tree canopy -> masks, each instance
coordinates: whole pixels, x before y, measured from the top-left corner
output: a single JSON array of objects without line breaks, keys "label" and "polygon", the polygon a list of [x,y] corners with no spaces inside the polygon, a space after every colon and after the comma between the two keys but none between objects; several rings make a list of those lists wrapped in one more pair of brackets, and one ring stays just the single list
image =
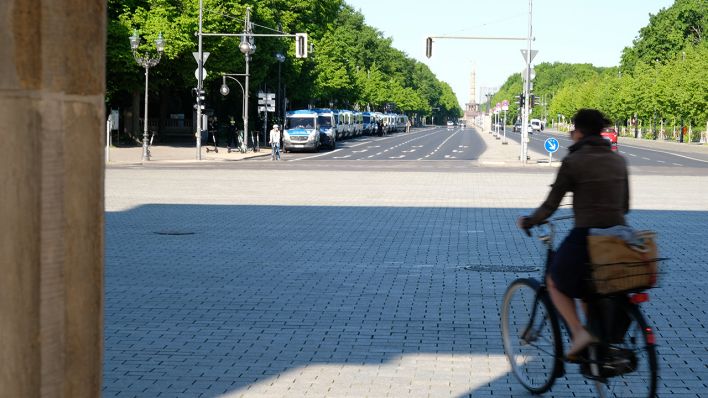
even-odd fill
[{"label": "tree canopy", "polygon": [[[397,111],[422,116],[435,112],[436,117],[458,118],[462,112],[449,85],[438,80],[428,67],[391,46],[391,40],[374,28],[365,24],[363,15],[341,0],[275,0],[252,2],[241,0],[204,0],[203,32],[224,33],[242,33],[246,7],[250,7],[254,33],[275,33],[279,23],[285,33],[306,32],[315,50],[305,59],[295,58],[293,40],[288,38],[256,37],[255,41],[257,48],[250,62],[250,84],[253,91],[267,87],[272,88],[277,84],[278,62],[274,55],[279,52],[287,56],[281,67],[281,77],[291,108],[334,105],[343,108],[382,110],[384,106],[394,104]],[[197,51],[198,9],[199,0],[108,0],[109,19],[107,49],[107,102],[126,104],[131,95],[143,88],[141,69],[133,60],[128,38],[136,28],[142,40],[139,52],[154,51],[154,40],[161,32],[166,42],[164,55],[159,65],[150,71],[150,92],[186,95],[195,84],[194,71],[197,65],[191,53]],[[208,102],[217,107],[223,102],[241,100],[220,98],[221,73],[244,73],[246,61],[238,48],[239,37],[203,37],[203,50],[212,53],[205,64],[208,74],[205,80]],[[186,110],[191,110],[191,103],[180,104]]]},{"label": "tree canopy", "polygon": [[[559,115],[569,119],[579,108],[589,107],[599,109],[615,122],[621,124],[634,117],[648,123],[659,123],[661,120],[703,126],[708,120],[708,46],[705,35],[708,28],[708,3],[704,0],[678,0],[671,6],[650,17],[649,25],[641,29],[632,47],[625,48],[619,67],[608,68],[595,67],[589,64],[543,63],[535,66],[534,95],[546,101],[533,108],[532,117],[555,119]],[[510,76],[492,99],[492,104],[507,98],[511,101],[510,116],[512,121],[518,116],[518,104],[514,99],[522,90],[522,76],[518,73]]]}]

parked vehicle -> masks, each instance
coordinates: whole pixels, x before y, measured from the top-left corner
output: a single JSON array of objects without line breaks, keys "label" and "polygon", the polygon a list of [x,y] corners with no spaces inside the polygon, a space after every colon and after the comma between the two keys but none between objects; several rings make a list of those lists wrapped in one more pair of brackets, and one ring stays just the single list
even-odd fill
[{"label": "parked vehicle", "polygon": [[521,132],[522,128],[522,122],[520,121],[516,121],[512,128],[512,131],[515,132]]},{"label": "parked vehicle", "polygon": [[611,146],[611,148],[614,152],[618,150],[618,134],[615,128],[613,127],[605,127],[601,132],[602,137],[606,139],[610,142]]},{"label": "parked vehicle", "polygon": [[330,109],[312,109],[317,113],[318,117],[317,118],[318,130],[320,134],[320,141],[321,145],[327,145],[331,149],[336,149],[336,138],[337,134],[333,111]]},{"label": "parked vehicle", "polygon": [[544,127],[542,122],[538,119],[531,119],[529,123],[530,123],[530,126],[533,131],[543,131]]},{"label": "parked vehicle", "polygon": [[283,150],[288,151],[295,149],[310,150],[316,153],[319,149],[320,143],[320,135],[318,127],[318,113],[312,110],[297,110],[286,113],[285,129],[283,133]]},{"label": "parked vehicle", "polygon": [[454,127],[454,122],[450,121],[448,121],[447,124],[447,128],[448,130],[453,129],[454,129],[455,125]]},{"label": "parked vehicle", "polygon": [[362,126],[363,134],[371,135],[375,134],[377,129],[376,120],[376,112],[362,112]]}]

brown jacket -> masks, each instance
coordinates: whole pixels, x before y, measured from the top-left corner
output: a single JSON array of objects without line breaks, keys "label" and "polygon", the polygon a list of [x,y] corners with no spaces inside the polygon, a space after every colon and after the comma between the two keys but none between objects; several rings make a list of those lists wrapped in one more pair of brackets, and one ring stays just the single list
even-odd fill
[{"label": "brown jacket", "polygon": [[612,151],[607,141],[600,136],[588,136],[570,147],[570,152],[563,160],[555,181],[551,186],[551,191],[545,201],[528,219],[527,223],[531,225],[537,224],[549,217],[558,207],[561,201],[567,192],[573,192],[573,209],[576,227],[585,227],[604,228],[616,225],[625,225],[625,215],[629,210],[629,192],[627,167],[624,158]]}]

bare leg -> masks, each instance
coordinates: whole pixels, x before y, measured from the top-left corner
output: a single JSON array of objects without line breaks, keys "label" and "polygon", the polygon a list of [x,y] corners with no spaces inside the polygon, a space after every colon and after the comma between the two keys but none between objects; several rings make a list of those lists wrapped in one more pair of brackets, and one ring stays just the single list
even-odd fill
[{"label": "bare leg", "polygon": [[572,359],[584,348],[594,340],[593,336],[586,330],[580,321],[578,315],[575,301],[558,290],[555,285],[551,277],[547,275],[546,280],[547,286],[552,302],[561,315],[565,320],[572,335],[572,341],[570,349],[566,354],[567,357]]},{"label": "bare leg", "polygon": [[576,336],[583,327],[578,316],[574,299],[567,296],[557,289],[550,275],[546,277],[547,287],[552,301],[554,305],[566,322],[573,336]]}]

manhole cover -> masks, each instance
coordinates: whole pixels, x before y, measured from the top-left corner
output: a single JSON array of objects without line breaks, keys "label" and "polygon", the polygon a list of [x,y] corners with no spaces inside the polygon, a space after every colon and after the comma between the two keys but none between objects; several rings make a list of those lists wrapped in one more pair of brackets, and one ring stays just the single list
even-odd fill
[{"label": "manhole cover", "polygon": [[194,232],[184,231],[158,231],[153,233],[160,235],[178,236],[187,235],[191,235],[195,234]]},{"label": "manhole cover", "polygon": [[494,265],[470,265],[463,267],[464,270],[478,272],[537,272],[541,269],[535,266],[516,266]]}]

